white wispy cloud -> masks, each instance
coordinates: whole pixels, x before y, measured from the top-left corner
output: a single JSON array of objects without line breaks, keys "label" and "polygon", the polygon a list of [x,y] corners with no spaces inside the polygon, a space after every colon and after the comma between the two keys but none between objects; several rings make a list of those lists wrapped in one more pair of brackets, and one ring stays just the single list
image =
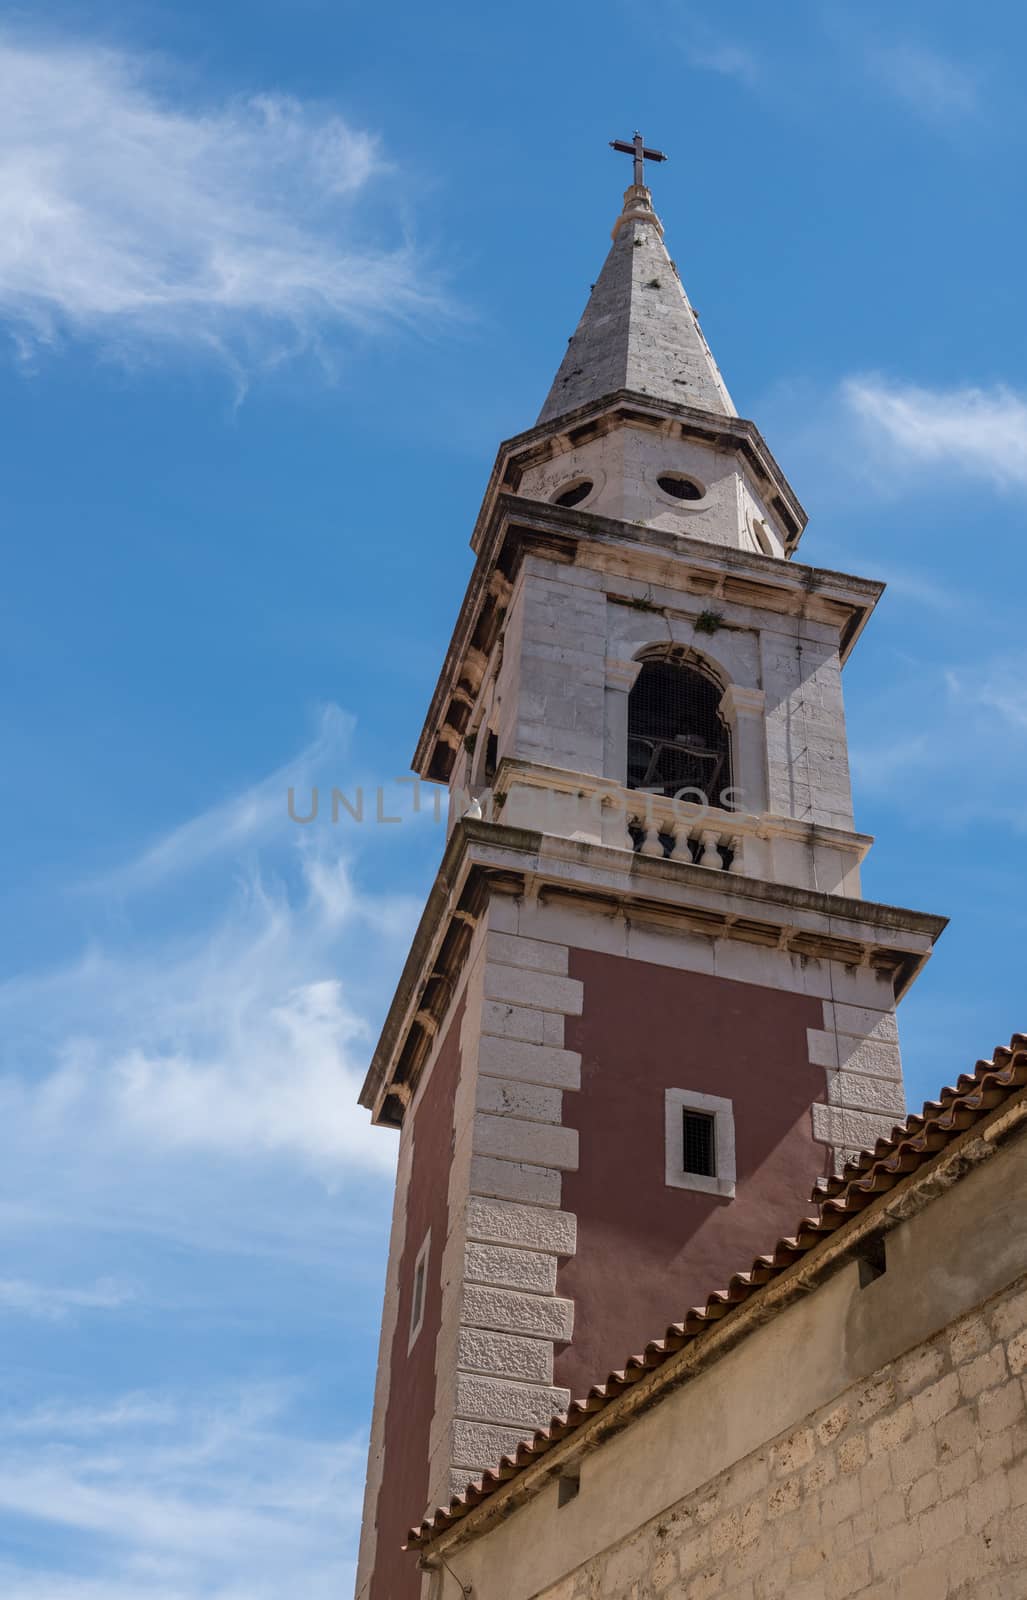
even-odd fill
[{"label": "white wispy cloud", "polygon": [[[364,897],[353,887],[344,861],[311,860],[313,879],[301,858],[299,888],[249,879],[215,924],[180,940],[164,939],[136,954],[93,951],[73,967],[0,988],[0,1014],[14,1039],[24,1038],[42,1010],[56,1062],[39,1077],[0,1077],[0,1111],[32,1146],[86,1133],[92,1150],[117,1148],[281,1156],[301,1162],[334,1184],[362,1170],[389,1172],[394,1157],[393,1142],[374,1131],[355,1101],[373,1039],[367,1020],[356,1007],[361,984],[347,983],[369,926],[386,947],[388,932],[397,943],[413,923],[413,906],[404,898]],[[335,899],[325,904],[327,879],[337,884]]]},{"label": "white wispy cloud", "polygon": [[[42,1526],[51,1530],[38,1561],[0,1566],[0,1587],[11,1600],[182,1600],[275,1600],[299,1588],[313,1600],[333,1600],[353,1583],[352,1533],[358,1514],[364,1455],[364,1439],[328,1440],[309,1433],[296,1419],[297,1388],[289,1384],[251,1383],[186,1398],[172,1392],[127,1396],[93,1412],[89,1426],[79,1407],[69,1407],[76,1424],[65,1427],[59,1402],[45,1413],[13,1414],[0,1471],[0,1513],[23,1532]],[[61,1538],[62,1565],[50,1564],[53,1535]]]},{"label": "white wispy cloud", "polygon": [[849,377],[841,386],[842,403],[849,415],[861,424],[868,442],[877,449],[883,461],[893,469],[907,474],[911,468],[929,466],[944,472],[958,471],[1003,488],[1027,484],[1027,397],[1003,385],[985,388],[970,385],[953,388],[930,388],[875,375]]},{"label": "white wispy cloud", "polygon": [[972,116],[980,110],[982,74],[962,61],[958,62],[922,44],[906,41],[898,41],[873,47],[868,57],[871,72],[891,93],[924,119],[936,123]]},{"label": "white wispy cloud", "polygon": [[968,834],[980,830],[983,817],[993,826],[1021,832],[1027,827],[1027,812],[1021,798],[1027,774],[1027,654],[1015,652],[1000,656],[986,656],[919,672],[905,668],[902,695],[889,694],[887,703],[865,709],[856,723],[850,755],[856,793],[891,801],[915,818],[918,828]]},{"label": "white wispy cloud", "polygon": [[1020,736],[1027,732],[1027,655],[984,663],[983,670],[951,669],[946,673],[946,682],[951,695],[963,706],[984,709],[991,712],[1005,728]]},{"label": "white wispy cloud", "polygon": [[68,334],[90,336],[121,356],[172,344],[218,351],[240,369],[331,343],[333,331],[437,319],[444,300],[415,247],[401,236],[395,212],[377,192],[392,177],[376,136],[350,125],[334,109],[267,92],[216,103],[200,103],[168,64],[87,43],[60,43],[7,33],[0,38],[0,311],[23,353]]},{"label": "white wispy cloud", "polygon": [[[400,842],[397,828],[333,828],[329,815],[307,830],[287,818],[287,783],[300,775],[313,785],[329,771],[339,777],[352,720],[330,707],[314,739],[296,758],[238,795],[179,826],[108,876],[106,888],[129,922],[105,938],[96,938],[68,966],[34,971],[0,985],[0,1116],[29,1167],[60,1171],[65,1192],[77,1176],[93,1200],[107,1188],[109,1168],[130,1189],[154,1160],[275,1160],[335,1189],[364,1175],[389,1175],[395,1158],[394,1140],[374,1128],[356,1100],[374,1041],[373,1010],[385,1004],[392,967],[398,966],[421,908],[413,896],[361,887],[351,859],[359,851]],[[167,888],[174,894],[187,872],[203,867],[202,914],[188,927],[148,930],[144,914]],[[145,1197],[125,1212],[148,1220]],[[103,884],[90,885],[103,910]]]},{"label": "white wispy cloud", "polygon": [[0,1280],[0,1313],[14,1313],[49,1321],[60,1321],[77,1311],[117,1309],[135,1298],[134,1290],[111,1279],[101,1279],[88,1288],[75,1288],[14,1279]]},{"label": "white wispy cloud", "polygon": [[887,793],[900,786],[907,786],[918,777],[923,769],[931,767],[938,757],[938,753],[931,740],[926,734],[876,741],[872,744],[855,744],[850,751],[850,761],[854,782],[859,792]]},{"label": "white wispy cloud", "polygon": [[687,57],[693,66],[735,79],[751,87],[759,81],[762,75],[762,68],[758,57],[750,50],[733,42],[708,38],[699,42],[690,42],[686,48]]},{"label": "white wispy cloud", "polygon": [[130,895],[152,889],[170,877],[180,878],[220,856],[258,847],[283,825],[290,786],[305,792],[312,786],[314,775],[334,764],[338,772],[349,751],[355,720],[334,704],[323,707],[315,737],[291,760],[245,790],[167,832],[137,855],[90,886],[103,892]]}]

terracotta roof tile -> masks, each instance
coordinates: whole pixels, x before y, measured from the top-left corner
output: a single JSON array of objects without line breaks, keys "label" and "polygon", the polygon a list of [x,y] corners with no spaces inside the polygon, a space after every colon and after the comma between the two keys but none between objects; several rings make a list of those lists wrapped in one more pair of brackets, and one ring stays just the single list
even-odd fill
[{"label": "terracotta roof tile", "polygon": [[926,1102],[921,1113],[914,1113],[870,1150],[864,1150],[837,1175],[817,1182],[812,1197],[817,1211],[801,1219],[793,1236],[780,1239],[770,1254],[757,1257],[749,1269],[733,1275],[726,1289],[712,1292],[704,1307],[695,1307],[637,1354],[558,1416],[484,1474],[409,1533],[406,1549],[420,1547],[449,1527],[622,1394],[627,1388],[671,1357],[858,1214],[880,1194],[892,1188],[1027,1083],[1027,1034],[1014,1034],[1008,1047],[997,1048],[992,1059],[978,1061],[973,1073],[961,1075],[955,1087],[943,1087],[938,1100]]}]

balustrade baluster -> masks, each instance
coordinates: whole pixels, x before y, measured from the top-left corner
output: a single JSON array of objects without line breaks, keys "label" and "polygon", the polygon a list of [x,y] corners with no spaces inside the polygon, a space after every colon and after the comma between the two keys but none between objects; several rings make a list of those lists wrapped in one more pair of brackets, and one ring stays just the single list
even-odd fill
[{"label": "balustrade baluster", "polygon": [[691,864],[693,859],[690,847],[688,824],[679,821],[675,826],[675,836],[674,845],[670,859]]},{"label": "balustrade baluster", "polygon": [[707,830],[701,833],[702,850],[699,860],[699,864],[709,868],[722,869],[723,861],[718,848],[719,832]]},{"label": "balustrade baluster", "polygon": [[649,856],[662,858],[664,854],[664,847],[660,836],[661,824],[655,817],[651,816],[644,821],[645,835],[641,848],[641,854]]}]

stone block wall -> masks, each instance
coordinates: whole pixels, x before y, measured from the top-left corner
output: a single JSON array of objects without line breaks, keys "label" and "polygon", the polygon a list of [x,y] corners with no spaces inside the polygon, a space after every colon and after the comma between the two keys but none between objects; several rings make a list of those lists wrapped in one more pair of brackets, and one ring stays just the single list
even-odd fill
[{"label": "stone block wall", "polygon": [[480,996],[465,1014],[466,1105],[456,1131],[456,1148],[466,1147],[467,1163],[455,1162],[450,1181],[451,1257],[447,1271],[446,1330],[439,1353],[435,1410],[439,1445],[431,1477],[434,1503],[444,1500],[568,1404],[569,1392],[553,1382],[555,1348],[573,1337],[573,1303],[557,1293],[557,1262],[575,1251],[576,1219],[561,1209],[562,1173],[578,1165],[577,1133],[563,1124],[563,1095],[580,1087],[580,1056],[564,1047],[565,1018],[581,1010],[581,985],[568,977],[568,946],[502,930],[504,903],[491,906],[482,952]]},{"label": "stone block wall", "polygon": [[[727,690],[724,710],[733,732],[733,780],[749,810],[851,833],[854,827],[837,628],[822,622],[786,617],[736,603],[716,602],[727,625],[711,635],[696,629],[709,598],[673,586],[677,571],[669,564],[666,583],[644,582],[615,567],[566,566],[535,555],[526,558],[513,592],[495,701],[498,755],[618,783],[624,782],[630,666],[648,649],[672,645],[704,656]],[[834,889],[851,872],[849,893],[859,880],[850,858],[833,854],[825,841],[778,847],[769,847],[752,858],[759,874],[811,888]],[[551,810],[517,821],[552,832],[579,832],[580,818],[565,823]],[[464,764],[458,764],[456,783],[465,781]]]},{"label": "stone block wall", "polygon": [[[575,1337],[576,1292],[567,1288],[567,1269],[592,1214],[569,1197],[579,1166],[579,1118],[574,1108],[582,1080],[582,1055],[567,1046],[587,998],[583,983],[570,974],[572,954],[579,944],[627,957],[626,924],[502,896],[493,900],[483,925],[476,980],[469,990],[463,1026],[464,1079],[459,1092],[449,1201],[450,1229],[443,1266],[443,1330],[438,1354],[431,1478],[432,1504],[445,1500],[569,1403],[567,1344]],[[816,1069],[818,1092],[806,1117],[809,1137],[833,1147],[833,1158],[889,1132],[904,1103],[894,1014],[810,996],[812,1014],[824,1027],[808,1027],[808,1063]],[[760,1204],[756,1240],[734,1245],[716,1267],[700,1273],[696,1294],[716,1288],[763,1244],[767,1224]],[[630,954],[650,963],[688,968],[696,964],[688,940],[664,938],[640,944],[637,928]],[[771,990],[795,988],[795,973],[782,953],[759,950],[760,968],[745,975]],[[617,1337],[609,1351],[580,1373],[580,1385],[595,1381],[627,1352]],[[640,968],[626,966],[614,990],[628,1009]],[[661,1272],[653,1281],[661,1296],[654,1323],[674,1312],[675,1300],[662,1301]],[[823,985],[856,998],[840,971]],[[662,1154],[651,1166],[664,1205]],[[681,1195],[668,1201],[684,1237]],[[793,1199],[796,1216],[819,1165]],[[743,1210],[753,1211],[749,1176],[741,1197]],[[793,1223],[793,1203],[777,1220],[782,1231]],[[625,1196],[624,1223],[634,1216],[632,1196]],[[594,1314],[587,1295],[576,1316]],[[648,1096],[662,1108],[662,1089]],[[719,1220],[733,1226],[734,1210]]]},{"label": "stone block wall", "polygon": [[731,1467],[539,1596],[539,1600],[957,1600],[1025,1600],[1027,1587],[1027,1278],[845,1392],[794,1429]]}]

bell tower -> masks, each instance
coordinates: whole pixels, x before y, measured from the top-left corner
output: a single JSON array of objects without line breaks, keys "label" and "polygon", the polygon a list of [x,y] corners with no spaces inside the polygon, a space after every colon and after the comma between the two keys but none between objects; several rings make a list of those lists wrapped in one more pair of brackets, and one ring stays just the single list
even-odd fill
[{"label": "bell tower", "polygon": [[643,165],[664,158],[637,139],[622,146],[636,162],[604,265],[535,426],[501,446],[471,541],[476,561],[414,759],[415,770],[452,793],[446,850],[361,1095],[376,1121],[401,1133],[357,1589],[359,1600],[416,1600],[423,1576],[401,1548],[408,1528],[509,1451],[788,1229],[813,1184],[904,1114],[895,1006],[930,954],[944,919],[863,900],[859,867],[872,842],[853,825],[841,671],[882,591],[881,583],[802,564],[796,555],[806,515],[754,422],[739,418],[666,248]]}]

